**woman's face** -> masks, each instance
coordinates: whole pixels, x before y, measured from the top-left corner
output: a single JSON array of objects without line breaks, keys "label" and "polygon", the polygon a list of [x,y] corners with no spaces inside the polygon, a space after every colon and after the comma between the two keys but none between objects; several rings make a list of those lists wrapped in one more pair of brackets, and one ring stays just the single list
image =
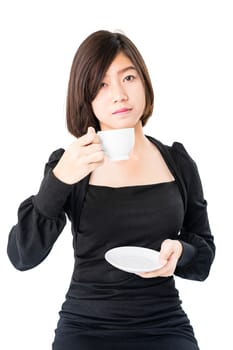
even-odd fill
[{"label": "woman's face", "polygon": [[99,122],[101,130],[134,127],[140,122],[140,119],[143,114],[145,107],[145,92],[143,84],[137,72],[130,59],[121,51],[114,59],[108,69],[104,77],[96,97],[92,102],[92,107],[95,115]]}]

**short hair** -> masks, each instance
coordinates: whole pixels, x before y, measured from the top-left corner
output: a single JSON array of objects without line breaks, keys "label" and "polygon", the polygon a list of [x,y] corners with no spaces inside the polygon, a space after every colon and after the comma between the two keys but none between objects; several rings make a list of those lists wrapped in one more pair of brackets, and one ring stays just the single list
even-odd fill
[{"label": "short hair", "polygon": [[94,127],[96,131],[100,130],[100,126],[98,120],[95,115],[92,108],[92,102],[98,93],[101,82],[108,68],[118,53],[122,52],[131,60],[137,71],[143,83],[145,91],[145,108],[141,119],[143,127],[151,115],[153,111],[154,94],[150,77],[145,63],[139,51],[130,39],[125,35],[119,32],[111,32],[104,30],[99,30],[88,36],[80,45],[74,57],[71,68],[68,86],[66,109],[66,114],[67,128],[72,135],[79,137],[86,133],[89,126]]}]

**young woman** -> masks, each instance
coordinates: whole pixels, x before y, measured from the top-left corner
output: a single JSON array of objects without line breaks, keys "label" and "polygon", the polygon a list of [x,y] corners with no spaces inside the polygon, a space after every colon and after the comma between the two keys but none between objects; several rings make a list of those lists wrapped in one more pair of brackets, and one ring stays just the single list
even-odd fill
[{"label": "young woman", "polygon": [[[61,310],[53,346],[53,350],[144,349],[164,349],[199,350],[190,321],[182,308],[174,280],[174,275],[193,280],[203,280],[207,278],[215,253],[215,246],[209,225],[206,204],[198,171],[195,163],[180,142],[168,147],[152,137],[144,135],[143,128],[153,111],[153,91],[147,68],[137,48],[124,34],[98,31],[86,38],[77,51],[72,64],[68,89],[67,106],[67,123],[69,131],[78,138],[65,150],[61,149],[54,151],[45,166],[45,174],[38,193],[25,200],[19,207],[19,220],[9,233],[8,254],[14,266],[21,271],[33,268],[46,258],[64,227],[68,216],[72,224],[73,241],[75,261],[71,283]],[[141,274],[132,274],[113,267],[104,258],[105,252],[112,248],[125,245],[145,247],[160,251],[161,268]],[[129,160],[111,162],[104,154],[97,131],[120,128],[135,128],[135,143]]]}]

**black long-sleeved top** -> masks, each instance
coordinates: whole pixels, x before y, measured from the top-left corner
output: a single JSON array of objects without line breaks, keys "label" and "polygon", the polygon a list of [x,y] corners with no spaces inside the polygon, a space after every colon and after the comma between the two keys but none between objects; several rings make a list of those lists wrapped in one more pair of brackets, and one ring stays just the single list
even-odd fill
[{"label": "black long-sleeved top", "polygon": [[[65,226],[67,216],[71,221],[74,240],[74,250],[78,251],[76,236],[78,232],[81,210],[89,181],[89,175],[74,185],[69,185],[62,182],[55,177],[52,170],[56,165],[65,150],[60,149],[52,153],[45,167],[44,178],[41,184],[38,194],[30,197],[21,204],[18,211],[18,222],[12,229],[9,235],[7,251],[12,264],[19,270],[26,270],[34,267],[43,261],[52,249],[53,245]],[[175,271],[175,274],[183,278],[197,280],[204,280],[208,275],[215,253],[215,247],[209,224],[207,210],[207,204],[203,196],[203,192],[201,182],[196,164],[186,151],[182,144],[175,142],[171,147],[165,145],[151,137],[147,138],[157,146],[174,177],[178,185],[183,200],[184,210],[184,215],[182,227],[178,238],[183,245],[183,253]]]}]

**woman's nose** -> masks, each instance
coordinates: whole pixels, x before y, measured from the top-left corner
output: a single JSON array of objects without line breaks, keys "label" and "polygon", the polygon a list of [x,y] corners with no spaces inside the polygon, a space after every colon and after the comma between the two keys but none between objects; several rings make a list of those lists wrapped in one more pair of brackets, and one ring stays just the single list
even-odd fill
[{"label": "woman's nose", "polygon": [[125,90],[121,85],[122,84],[114,84],[112,87],[112,92],[111,90],[112,97],[112,101],[115,102],[120,102],[128,99],[128,98],[127,94]]}]

